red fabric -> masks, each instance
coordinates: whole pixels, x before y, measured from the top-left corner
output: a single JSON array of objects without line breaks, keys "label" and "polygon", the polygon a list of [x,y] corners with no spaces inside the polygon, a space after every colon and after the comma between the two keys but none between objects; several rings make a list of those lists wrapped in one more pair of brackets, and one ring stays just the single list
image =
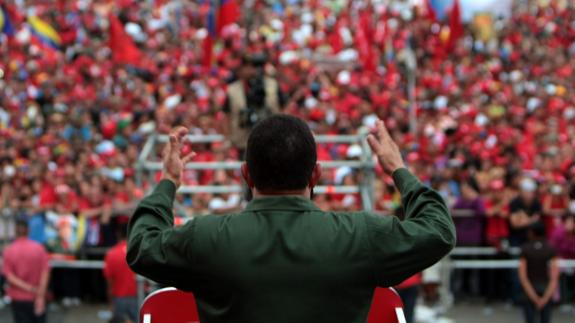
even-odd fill
[{"label": "red fabric", "polygon": [[203,41],[202,44],[202,50],[203,48],[202,57],[202,66],[208,68],[212,66],[213,56],[213,47],[214,41],[212,37],[208,35]]},{"label": "red fabric", "polygon": [[[18,238],[4,250],[3,259],[3,264],[2,273],[6,276],[11,273],[18,278],[33,286],[38,286],[41,278],[42,272],[49,269],[49,255],[41,244],[27,238]],[[21,301],[33,301],[36,295],[23,290],[9,284],[7,290],[7,294],[12,300]]]},{"label": "red fabric", "polygon": [[109,17],[110,25],[109,46],[112,52],[112,59],[115,63],[122,64],[130,64],[135,66],[139,66],[142,58],[142,54],[138,48],[135,45],[131,37],[126,33],[122,24],[116,16],[111,13]]},{"label": "red fabric", "polygon": [[368,316],[367,323],[394,323],[405,322],[405,317],[401,322],[396,311],[397,308],[403,308],[403,302],[397,293],[391,288],[376,288],[372,301],[371,307]]},{"label": "red fabric", "polygon": [[425,0],[425,4],[427,13],[427,18],[432,21],[434,22],[437,21],[437,17],[435,11],[432,6],[431,4],[431,0]]},{"label": "red fabric", "polygon": [[372,19],[373,14],[367,10],[360,15],[359,28],[356,37],[356,45],[358,49],[361,62],[365,71],[375,71],[377,66],[376,58],[373,49],[373,36]]},{"label": "red fabric", "polygon": [[395,287],[398,289],[403,289],[407,288],[421,284],[422,280],[422,274],[420,273],[417,274],[412,276],[407,279],[400,284]]},{"label": "red fabric", "polygon": [[456,41],[462,37],[464,33],[464,28],[461,16],[461,12],[460,7],[459,0],[455,0],[453,6],[449,19],[450,32],[449,37],[447,48],[451,51],[455,46]]},{"label": "red fabric", "polygon": [[[507,238],[509,234],[507,220],[497,215],[490,216],[492,217],[487,217],[486,234],[487,240],[490,245],[497,247],[499,247],[500,239]],[[489,199],[485,203],[485,207],[487,211],[493,208],[493,204]],[[509,212],[506,205],[504,212]]]},{"label": "red fabric", "polygon": [[57,196],[53,185],[46,183],[44,183],[41,188],[40,193],[40,206],[44,207],[48,206],[52,206],[57,200]]},{"label": "red fabric", "polygon": [[221,0],[221,6],[218,13],[218,24],[217,31],[218,35],[220,34],[222,29],[226,26],[235,23],[238,19],[240,15],[240,9],[235,0]]},{"label": "red fabric", "polygon": [[126,261],[127,246],[126,241],[121,241],[106,254],[104,268],[104,274],[106,278],[112,282],[112,295],[115,297],[131,297],[136,296],[137,292],[136,281],[136,277],[129,267]]}]

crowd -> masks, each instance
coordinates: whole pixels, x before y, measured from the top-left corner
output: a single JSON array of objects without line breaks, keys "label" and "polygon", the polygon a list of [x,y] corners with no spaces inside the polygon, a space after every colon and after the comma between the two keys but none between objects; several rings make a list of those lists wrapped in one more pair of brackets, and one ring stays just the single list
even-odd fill
[{"label": "crowd", "polygon": [[[224,27],[215,45],[211,65],[205,65],[206,7],[195,1],[63,1],[57,6],[47,1],[3,1],[22,16],[31,12],[59,30],[62,48],[53,51],[35,43],[24,22],[14,18],[15,36],[0,35],[0,198],[4,211],[30,218],[30,235],[54,253],[72,255],[87,247],[114,245],[114,228],[153,184],[147,180],[137,184],[134,165],[148,135],[168,132],[174,125],[187,125],[194,134],[229,134],[226,87],[235,79],[245,54],[265,54],[264,72],[278,81],[283,111],[306,119],[316,134],[355,134],[363,127],[371,128],[377,118],[382,118],[399,144],[412,171],[443,195],[454,211],[460,245],[490,245],[501,249],[526,243],[526,227],[539,220],[545,223],[548,237],[562,258],[575,258],[575,74],[575,6],[558,0],[542,6],[536,0],[516,9],[508,20],[494,18],[489,25],[467,24],[461,37],[451,44],[447,22],[438,21],[423,7],[412,7],[404,2],[370,1],[237,1],[240,6],[255,6],[256,10],[243,10],[236,23]],[[114,62],[109,42],[110,13],[117,16],[144,57],[145,64],[136,67]],[[240,195],[195,194],[178,196],[187,216],[230,211],[241,206]],[[191,145],[198,154],[197,161],[241,160],[241,150],[229,142]],[[224,185],[240,183],[239,171],[189,171],[183,181],[189,185]],[[375,210],[392,214],[401,202],[389,178],[375,184]],[[318,146],[319,160],[350,160],[362,155],[360,145],[324,144]],[[323,209],[356,210],[362,207],[358,195],[317,194],[316,201]],[[322,185],[358,185],[363,174],[347,167],[324,172]],[[414,106],[409,99],[407,60],[416,55]],[[416,109],[417,126],[410,125],[410,108]]]}]

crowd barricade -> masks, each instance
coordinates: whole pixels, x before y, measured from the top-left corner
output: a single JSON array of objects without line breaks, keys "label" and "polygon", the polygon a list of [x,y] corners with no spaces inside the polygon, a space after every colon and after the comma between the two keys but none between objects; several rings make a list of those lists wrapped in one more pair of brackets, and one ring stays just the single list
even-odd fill
[{"label": "crowd barricade", "polygon": [[[318,161],[323,169],[330,169],[348,167],[363,172],[361,182],[353,186],[334,185],[326,186],[317,186],[313,192],[317,194],[360,194],[363,209],[371,211],[373,207],[373,200],[374,164],[371,152],[365,139],[368,133],[367,129],[361,128],[357,135],[318,135],[314,137],[318,144],[356,144],[361,146],[362,153],[357,160],[344,160]],[[162,162],[156,159],[158,145],[165,144],[168,140],[168,135],[150,135],[147,140],[138,158],[136,166],[136,179],[140,185],[146,175],[151,183],[155,182],[154,174],[162,169]],[[244,188],[240,185],[202,185],[190,186],[182,185],[178,192],[185,194],[212,193],[212,194],[241,193]],[[192,160],[184,168],[192,170],[237,170],[241,169],[242,161],[197,162]],[[217,134],[212,135],[186,135],[186,141],[193,143],[202,143],[225,142],[227,137]]]},{"label": "crowd barricade", "polygon": [[[445,262],[446,270],[450,272],[454,270],[463,269],[511,269],[518,268],[519,263],[519,259],[491,260],[487,259],[483,260],[468,260],[452,259]],[[68,268],[79,269],[102,270],[104,265],[103,261],[95,260],[51,260],[51,268]],[[471,254],[480,255],[489,255],[494,254],[494,248],[486,247],[459,247],[454,249],[450,255],[467,255]],[[139,305],[145,297],[145,285],[147,282],[153,284],[153,283],[138,275],[137,277],[138,295]],[[559,264],[560,268],[567,269],[575,269],[575,260],[560,259]]]}]

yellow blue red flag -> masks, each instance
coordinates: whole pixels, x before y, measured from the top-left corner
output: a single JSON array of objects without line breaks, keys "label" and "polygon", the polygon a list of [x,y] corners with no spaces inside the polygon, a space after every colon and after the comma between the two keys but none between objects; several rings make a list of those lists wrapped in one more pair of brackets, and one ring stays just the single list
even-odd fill
[{"label": "yellow blue red flag", "polygon": [[27,19],[29,25],[33,36],[40,44],[53,49],[59,49],[62,43],[61,38],[58,32],[49,24],[47,22],[36,16],[29,16]]}]

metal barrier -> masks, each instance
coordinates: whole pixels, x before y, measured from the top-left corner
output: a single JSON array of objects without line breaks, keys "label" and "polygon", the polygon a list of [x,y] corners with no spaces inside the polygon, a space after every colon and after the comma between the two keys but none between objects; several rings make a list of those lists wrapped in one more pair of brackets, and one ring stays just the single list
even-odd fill
[{"label": "metal barrier", "polygon": [[[518,268],[519,264],[519,259],[510,259],[508,260],[451,260],[446,263],[448,267],[445,269],[450,272],[456,269],[511,269]],[[101,271],[104,266],[104,262],[95,260],[52,260],[50,263],[52,268],[96,269]],[[155,283],[139,275],[136,275],[138,302],[140,305],[145,297],[145,286],[146,282],[153,284]],[[486,255],[488,251],[490,252],[492,248],[483,248],[485,247],[471,248],[464,247],[460,248],[456,248],[450,255],[469,255],[462,252],[477,250],[475,251],[481,250],[481,254]],[[560,268],[571,269],[575,269],[575,260],[560,259],[559,264]]]},{"label": "metal barrier", "polygon": [[[364,175],[361,182],[356,186],[333,185],[329,186],[317,186],[313,191],[318,194],[334,193],[339,194],[353,194],[360,193],[364,210],[373,210],[373,198],[374,164],[371,152],[365,139],[368,133],[368,129],[360,129],[357,135],[318,135],[314,137],[318,144],[326,143],[359,144],[362,148],[362,154],[358,160],[318,161],[323,168],[329,169],[347,167],[360,170]],[[154,183],[154,172],[162,170],[162,162],[149,159],[155,156],[157,145],[166,143],[169,139],[167,135],[150,135],[138,158],[136,166],[137,173],[136,178],[140,186],[143,182],[143,178],[147,176],[150,183]],[[218,186],[210,185],[188,186],[183,185],[177,192],[185,194],[210,193],[214,194],[241,193],[245,189],[240,185],[226,185]],[[185,165],[185,169],[196,170],[237,170],[241,169],[242,161],[197,162],[193,161]],[[192,143],[205,143],[222,142],[226,140],[225,135],[186,135],[186,140]]]}]

